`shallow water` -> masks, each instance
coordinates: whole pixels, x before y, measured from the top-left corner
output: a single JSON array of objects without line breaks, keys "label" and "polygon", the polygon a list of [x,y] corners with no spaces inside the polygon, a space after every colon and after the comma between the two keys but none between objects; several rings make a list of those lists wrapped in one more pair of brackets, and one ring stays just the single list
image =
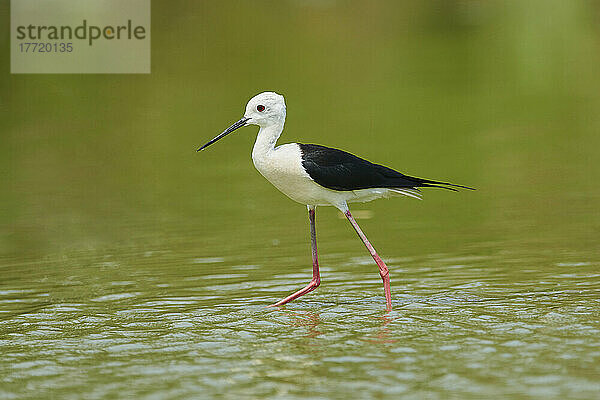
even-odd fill
[{"label": "shallow water", "polygon": [[[0,399],[393,398],[420,399],[472,398],[585,399],[600,398],[600,138],[600,55],[596,2],[455,2],[349,2],[289,0],[263,7],[249,2],[153,2],[151,75],[9,75],[8,63],[0,63],[0,347]],[[296,141],[339,147],[409,174],[476,187],[476,192],[424,190],[424,201],[397,198],[352,206],[356,219],[391,270],[393,311],[386,315],[382,284],[376,266],[343,216],[330,208],[317,208],[317,233],[322,276],[321,287],[281,309],[264,308],[306,284],[312,273],[306,208],[284,197],[255,171],[249,158],[256,128],[243,128],[198,155],[195,149],[241,117],[246,99],[263,90],[277,90],[286,96],[288,120],[280,143]],[[8,2],[2,2],[0,15],[8,16]],[[7,39],[0,46],[8,54]]]},{"label": "shallow water", "polygon": [[545,253],[493,252],[498,244],[486,243],[479,250],[412,257],[387,258],[391,271],[394,311],[386,315],[380,280],[371,259],[362,255],[357,238],[355,255],[323,255],[322,287],[279,310],[264,307],[310,280],[309,253],[304,257],[275,256],[262,264],[244,264],[242,260],[261,262],[256,251],[221,257],[200,257],[164,250],[112,254],[86,253],[64,255],[61,259],[4,264],[1,297],[2,398],[119,398],[272,397],[280,398],[349,397],[375,398],[402,394],[406,398],[479,398],[484,395],[536,398],[595,398],[600,392],[600,277],[597,255],[580,252],[557,257]]}]

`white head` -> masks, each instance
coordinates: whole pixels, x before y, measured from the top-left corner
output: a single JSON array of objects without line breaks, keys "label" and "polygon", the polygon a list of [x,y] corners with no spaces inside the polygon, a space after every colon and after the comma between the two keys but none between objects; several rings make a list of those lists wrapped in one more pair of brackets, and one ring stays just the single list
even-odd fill
[{"label": "white head", "polygon": [[246,123],[256,125],[263,127],[270,125],[274,123],[279,123],[285,121],[286,111],[285,101],[283,96],[274,92],[263,92],[250,99],[246,106],[244,117],[248,119]]},{"label": "white head", "polygon": [[279,124],[283,125],[286,115],[286,110],[285,101],[283,96],[274,92],[264,92],[255,96],[248,101],[243,118],[233,124],[223,132],[199,148],[198,151],[202,150],[230,133],[244,126],[251,125],[257,125],[262,128]]}]

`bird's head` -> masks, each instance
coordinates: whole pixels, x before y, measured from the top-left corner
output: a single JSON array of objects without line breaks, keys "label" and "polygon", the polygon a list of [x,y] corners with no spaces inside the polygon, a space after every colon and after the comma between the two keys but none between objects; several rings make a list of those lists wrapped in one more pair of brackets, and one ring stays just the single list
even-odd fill
[{"label": "bird's head", "polygon": [[286,112],[285,100],[283,96],[274,92],[263,92],[251,98],[247,104],[244,117],[248,119],[246,123],[256,125],[263,127],[285,120]]},{"label": "bird's head", "polygon": [[251,125],[257,125],[261,127],[265,127],[276,124],[285,122],[286,110],[285,101],[283,96],[274,92],[263,92],[250,99],[246,106],[244,117],[232,125],[223,132],[199,148],[198,151],[202,150],[232,132],[244,126]]}]

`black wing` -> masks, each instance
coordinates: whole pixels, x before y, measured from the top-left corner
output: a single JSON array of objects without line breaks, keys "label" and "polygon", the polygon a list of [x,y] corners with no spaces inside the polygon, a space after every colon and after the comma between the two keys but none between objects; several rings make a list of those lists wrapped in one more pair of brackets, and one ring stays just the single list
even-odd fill
[{"label": "black wing", "polygon": [[299,144],[302,155],[302,165],[313,180],[320,185],[333,190],[346,191],[371,188],[406,188],[415,189],[421,187],[436,187],[457,191],[453,187],[473,189],[469,187],[408,176],[387,167],[370,162],[345,151],[314,144]]}]

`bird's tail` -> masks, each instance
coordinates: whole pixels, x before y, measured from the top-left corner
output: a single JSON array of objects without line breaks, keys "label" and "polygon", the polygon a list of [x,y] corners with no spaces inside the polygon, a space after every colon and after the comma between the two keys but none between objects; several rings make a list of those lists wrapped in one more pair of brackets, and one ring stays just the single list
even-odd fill
[{"label": "bird's tail", "polygon": [[396,188],[392,188],[387,190],[393,193],[392,194],[410,197],[415,199],[422,200],[422,194],[418,189]]},{"label": "bird's tail", "polygon": [[424,187],[432,187],[445,189],[454,191],[458,191],[457,187],[458,188],[472,190],[477,190],[471,187],[450,183],[414,177],[407,177],[407,178],[415,183],[415,188]]}]

